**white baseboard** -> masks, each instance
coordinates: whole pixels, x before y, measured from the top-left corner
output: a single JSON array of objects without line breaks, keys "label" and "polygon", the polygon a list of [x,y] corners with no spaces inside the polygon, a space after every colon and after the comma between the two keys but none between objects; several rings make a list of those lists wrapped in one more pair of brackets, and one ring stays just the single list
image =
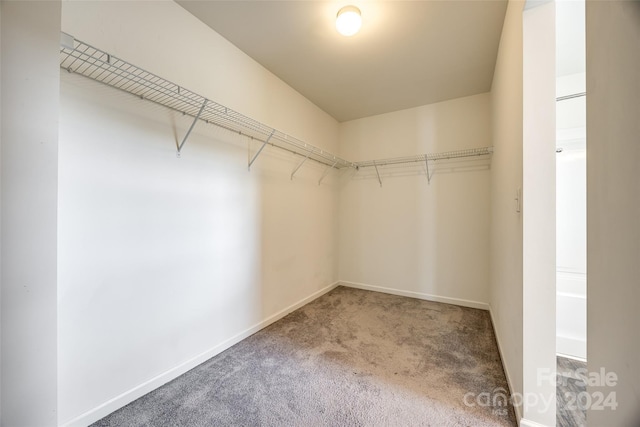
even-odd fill
[{"label": "white baseboard", "polygon": [[561,357],[578,361],[587,363],[587,359],[578,357],[572,355],[564,354],[557,352],[556,355],[560,357]]},{"label": "white baseboard", "polygon": [[[496,324],[493,313],[490,306],[489,310],[491,321],[499,352],[503,368],[507,381],[509,389],[511,396],[514,392],[514,389],[507,365],[505,363],[505,359],[502,345],[501,344],[499,335],[496,329]],[[514,405],[514,408],[517,422],[520,427],[524,427],[527,425],[522,423],[522,407]]]},{"label": "white baseboard", "polygon": [[335,282],[256,324],[208,350],[165,372],[125,392],[65,423],[60,427],[85,427],[97,421],[111,413],[174,379],[234,345],[253,334],[286,316],[290,313],[325,294],[338,286],[340,282]]},{"label": "white baseboard", "polygon": [[444,303],[478,309],[489,310],[489,304],[470,300],[455,298],[439,296],[429,294],[403,290],[392,288],[371,285],[345,281],[340,281],[339,284],[343,286],[348,287],[379,292],[402,296],[410,297],[425,300]]},{"label": "white baseboard", "polygon": [[558,335],[556,338],[556,350],[557,354],[566,357],[573,359],[584,361],[586,360],[586,341],[580,338],[570,337]]},{"label": "white baseboard", "polygon": [[520,427],[550,427],[530,420],[525,419],[521,419],[520,422]]}]

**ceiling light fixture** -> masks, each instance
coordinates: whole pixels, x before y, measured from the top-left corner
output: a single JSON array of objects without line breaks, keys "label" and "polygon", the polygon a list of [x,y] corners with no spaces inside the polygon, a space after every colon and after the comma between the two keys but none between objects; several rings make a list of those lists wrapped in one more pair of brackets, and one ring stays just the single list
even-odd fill
[{"label": "ceiling light fixture", "polygon": [[345,6],[339,10],[337,15],[336,22],[336,27],[339,33],[345,36],[351,36],[355,34],[360,30],[362,23],[361,12],[357,7],[353,6]]}]

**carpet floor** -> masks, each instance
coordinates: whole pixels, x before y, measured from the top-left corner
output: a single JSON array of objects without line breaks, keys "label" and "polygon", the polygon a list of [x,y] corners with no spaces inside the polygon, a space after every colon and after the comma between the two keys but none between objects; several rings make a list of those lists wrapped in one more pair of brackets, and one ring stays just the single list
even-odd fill
[{"label": "carpet floor", "polygon": [[556,390],[557,400],[556,427],[586,427],[586,408],[580,404],[583,401],[577,398],[587,391],[585,375],[581,373],[580,368],[586,371],[587,363],[563,357],[557,357],[557,373],[559,377]]},{"label": "carpet floor", "polygon": [[488,311],[480,310],[343,287],[338,287],[170,382],[93,424],[97,426],[443,426],[516,426],[513,408],[498,397],[509,394]]}]

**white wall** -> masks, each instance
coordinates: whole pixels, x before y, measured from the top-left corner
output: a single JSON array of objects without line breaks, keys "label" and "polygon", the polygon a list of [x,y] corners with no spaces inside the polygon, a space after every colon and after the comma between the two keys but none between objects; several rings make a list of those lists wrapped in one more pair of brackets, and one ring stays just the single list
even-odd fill
[{"label": "white wall", "polygon": [[[291,182],[289,175],[301,158],[267,147],[248,173],[246,140],[218,128],[199,123],[187,142],[179,159],[175,155],[175,138],[183,135],[191,120],[73,74],[63,73],[61,86],[59,208],[59,422],[82,425],[99,418],[229,346],[291,306],[327,289],[337,278],[337,190],[334,173],[317,186],[323,167],[308,161]],[[338,124],[173,2],[65,2],[63,6],[63,31],[290,134],[330,150],[336,149]]]},{"label": "white wall", "polygon": [[[487,309],[489,295],[489,173],[486,163],[471,162],[444,163],[436,170],[429,185],[424,162],[411,167],[379,167],[383,186],[379,185],[375,169],[348,170],[342,174],[339,205],[340,279],[352,285],[387,291]],[[342,123],[340,127],[340,148],[342,157],[356,161],[491,146],[490,114],[490,94],[478,95]],[[431,163],[432,172],[437,166]]]},{"label": "white wall", "polygon": [[[510,0],[506,15],[494,75],[491,94],[493,144],[495,148],[491,169],[491,236],[490,302],[493,321],[503,361],[512,393],[523,393],[522,379],[523,341],[522,326],[523,313],[522,266],[522,215],[516,211],[515,195],[518,189],[522,187],[523,93],[522,13],[524,2]],[[515,406],[520,419],[522,407]]]},{"label": "white wall", "polygon": [[40,2],[2,2],[1,31],[2,72],[1,177],[1,213],[2,291],[1,324],[2,426],[57,426],[56,399],[56,264],[59,76],[58,49],[60,26],[60,1]]},{"label": "white wall", "polygon": [[589,425],[637,426],[640,422],[640,366],[637,361],[640,350],[640,318],[638,314],[640,266],[640,180],[637,175],[640,162],[640,125],[639,114],[640,86],[638,77],[640,73],[640,3],[619,1],[586,1],[587,89],[587,273],[588,277],[587,296],[588,327],[587,332],[587,360],[589,372],[599,372],[601,368],[617,374],[618,384],[614,387],[589,387],[589,393],[602,392],[606,396],[614,392],[618,405],[616,410],[591,408],[587,415]]},{"label": "white wall", "polygon": [[523,12],[523,251],[523,391],[524,395],[523,418],[530,422],[551,426],[556,423],[556,380],[551,376],[546,380],[541,376],[542,372],[552,373],[556,371],[556,324],[555,320],[556,286],[556,185],[555,177],[556,121],[555,2],[546,2]]},{"label": "white wall", "polygon": [[[0,126],[2,122],[2,56],[1,52],[2,40],[2,2],[0,2]],[[0,425],[2,425],[2,368],[2,329],[0,325]],[[0,320],[2,317],[2,264],[1,260],[2,258],[2,245],[0,242]],[[2,133],[0,130],[0,190],[2,187]],[[1,235],[2,211],[2,198],[0,194],[0,237]]]}]

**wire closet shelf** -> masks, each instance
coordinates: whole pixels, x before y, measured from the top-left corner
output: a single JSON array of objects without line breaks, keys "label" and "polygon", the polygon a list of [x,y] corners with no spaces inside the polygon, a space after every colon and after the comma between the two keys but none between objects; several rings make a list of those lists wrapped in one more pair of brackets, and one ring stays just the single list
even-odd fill
[{"label": "wire closet shelf", "polygon": [[[280,148],[337,169],[354,166],[351,163],[335,155],[264,124],[163,78],[63,33],[60,51],[60,68],[81,75],[194,118],[193,124],[187,132],[187,137],[198,119],[262,142],[259,152],[267,144]],[[178,148],[179,153],[186,140],[186,136]]]},{"label": "wire closet shelf", "polygon": [[422,154],[411,156],[374,160],[355,162],[353,164],[356,168],[383,166],[401,164],[443,160],[447,160],[466,157],[490,156],[493,152],[493,147],[483,147],[481,148],[476,148],[428,154]]},{"label": "wire closet shelf", "polygon": [[75,73],[191,117],[194,119],[182,141],[177,147],[179,155],[193,127],[200,120],[220,127],[263,143],[249,160],[249,168],[266,146],[270,145],[304,157],[291,174],[291,179],[306,160],[310,159],[327,166],[320,182],[331,169],[373,167],[377,168],[381,166],[420,162],[425,162],[429,170],[429,161],[492,155],[493,147],[477,148],[412,156],[355,162],[351,162],[260,122],[152,73],[66,34],[62,32],[60,51],[60,67],[71,73]]},{"label": "wire closet shelf", "polygon": [[374,167],[378,181],[382,188],[382,179],[379,167],[388,166],[399,165],[411,163],[423,163],[426,167],[426,174],[430,184],[434,171],[430,170],[429,162],[435,162],[439,160],[452,160],[462,158],[470,158],[475,157],[488,159],[493,152],[493,147],[484,147],[480,148],[475,148],[444,152],[418,155],[411,156],[373,160],[358,162],[354,163],[356,170],[367,167]]}]

